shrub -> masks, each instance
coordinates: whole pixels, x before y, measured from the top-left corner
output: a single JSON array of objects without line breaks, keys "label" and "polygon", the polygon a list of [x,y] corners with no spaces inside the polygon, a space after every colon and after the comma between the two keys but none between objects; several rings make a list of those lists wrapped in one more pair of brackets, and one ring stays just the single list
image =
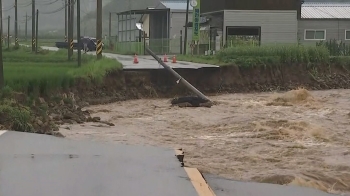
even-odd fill
[{"label": "shrub", "polygon": [[31,114],[29,109],[19,105],[13,101],[6,99],[0,103],[0,124],[8,125],[12,130],[17,131],[28,132],[32,132],[33,128],[31,124],[30,125],[31,119]]}]

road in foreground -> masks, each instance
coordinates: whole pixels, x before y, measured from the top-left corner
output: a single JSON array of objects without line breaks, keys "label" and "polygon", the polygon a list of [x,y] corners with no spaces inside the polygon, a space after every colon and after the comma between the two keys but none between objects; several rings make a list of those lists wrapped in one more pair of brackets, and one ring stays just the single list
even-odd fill
[{"label": "road in foreground", "polygon": [[94,115],[102,119],[114,123],[116,127],[106,127],[101,124],[67,125],[61,127],[61,132],[69,138],[80,140],[87,139],[102,141],[116,141],[131,144],[147,144],[168,147],[183,147],[186,154],[186,164],[198,168],[202,171],[233,179],[282,184],[291,184],[311,187],[330,192],[350,192],[350,151],[349,104],[350,90],[315,91],[310,94],[305,89],[281,94],[271,94],[267,93],[253,94],[233,94],[210,97],[219,103],[211,108],[186,108],[170,107],[169,100],[162,99],[154,100],[138,100],[121,102],[105,105],[87,107]]},{"label": "road in foreground", "polygon": [[190,196],[196,196],[197,193],[184,169],[181,166],[180,162],[176,159],[174,150],[153,147],[135,146],[116,144],[112,145],[88,142],[83,142],[71,141],[67,139],[50,136],[35,134],[15,132],[0,132],[0,196],[114,196],[118,195],[123,196],[140,196],[144,195],[155,196],[175,196],[179,195]]}]

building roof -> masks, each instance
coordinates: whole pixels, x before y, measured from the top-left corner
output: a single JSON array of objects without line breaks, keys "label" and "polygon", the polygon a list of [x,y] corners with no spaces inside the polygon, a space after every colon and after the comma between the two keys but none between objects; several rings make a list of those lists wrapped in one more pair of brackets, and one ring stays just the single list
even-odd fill
[{"label": "building roof", "polygon": [[167,8],[163,9],[145,8],[147,9],[134,10],[130,10],[117,13],[115,14],[120,15],[135,15],[133,14],[138,15],[149,14],[159,12],[157,13],[162,12],[168,12],[171,10]]},{"label": "building roof", "polygon": [[[170,9],[171,10],[181,10],[186,11],[187,5],[187,1],[185,0],[186,1],[182,0],[181,0],[179,1],[161,1],[160,3],[165,7]],[[189,4],[189,10],[193,10],[193,9]]]},{"label": "building roof", "polygon": [[350,19],[350,3],[305,3],[302,5],[301,12],[301,18],[304,19]]}]

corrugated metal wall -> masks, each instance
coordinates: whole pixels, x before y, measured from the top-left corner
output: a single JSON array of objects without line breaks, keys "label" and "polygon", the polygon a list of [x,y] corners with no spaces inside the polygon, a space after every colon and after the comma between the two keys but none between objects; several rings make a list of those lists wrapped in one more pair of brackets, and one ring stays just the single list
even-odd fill
[{"label": "corrugated metal wall", "polygon": [[[185,26],[186,13],[182,12],[172,12],[170,16],[170,36],[169,38],[173,40],[171,43],[170,47],[170,51],[173,53],[180,53],[180,32],[182,29],[182,41],[184,41],[185,30],[184,26]],[[191,40],[192,38],[192,27],[188,28],[188,40]],[[189,13],[188,21],[191,22],[192,22],[192,12]]]},{"label": "corrugated metal wall", "polygon": [[[261,11],[253,10],[255,11],[247,10],[225,10],[224,15],[224,31],[226,31],[226,27],[231,26],[261,26],[261,44],[270,43],[297,43],[297,31],[298,27],[297,16],[297,11],[285,11],[267,10]],[[223,39],[226,40],[226,32]]]},{"label": "corrugated metal wall", "polygon": [[[186,13],[182,13],[178,12],[177,13],[173,12],[171,13],[170,28],[170,38],[179,38],[180,36],[180,32],[182,29],[184,35],[185,28],[184,27],[185,23]],[[191,28],[188,28],[188,38],[191,39],[192,35],[192,33]],[[189,13],[188,21],[191,22],[192,22],[192,13]]]},{"label": "corrugated metal wall", "polygon": [[[326,30],[326,40],[334,39],[341,40],[345,41],[345,30],[350,30],[350,21],[344,20],[302,20],[298,21],[298,40],[299,38],[301,43],[311,43],[313,44],[319,41],[315,40],[304,40],[305,29]],[[350,43],[350,41],[346,40],[345,42]]]},{"label": "corrugated metal wall", "polygon": [[118,40],[122,42],[125,41],[135,41],[137,36],[139,36],[139,34],[135,24],[138,22],[138,18],[136,18],[140,16],[136,15],[133,15],[124,15],[119,17],[120,20],[118,24],[117,22],[117,29],[121,30],[120,31],[119,34],[118,33],[115,35],[119,35],[119,38]]}]

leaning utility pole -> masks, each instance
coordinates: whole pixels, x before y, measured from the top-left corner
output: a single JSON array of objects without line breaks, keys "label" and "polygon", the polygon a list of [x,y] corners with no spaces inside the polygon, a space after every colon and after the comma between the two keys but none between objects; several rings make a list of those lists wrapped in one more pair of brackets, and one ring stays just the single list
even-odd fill
[{"label": "leaning utility pole", "polygon": [[35,35],[35,13],[36,15],[35,10],[35,0],[32,0],[32,52],[35,52],[35,42],[36,44]]},{"label": "leaning utility pole", "polygon": [[0,0],[0,15],[1,17],[0,24],[1,22],[0,27],[1,25],[0,38],[1,38],[0,41],[0,88],[1,90],[4,86],[4,80],[3,63],[3,56],[2,51],[3,53],[2,46],[3,42],[2,44],[3,39],[2,41],[3,35],[3,28],[2,28],[3,26],[2,22],[3,20],[2,15],[3,17],[2,4],[2,0]]},{"label": "leaning utility pole", "polygon": [[80,32],[81,34],[80,29],[81,31],[80,26],[80,0],[77,0],[77,41],[78,47],[77,45],[78,55],[78,65],[80,68],[81,64],[81,40],[80,35],[81,37]]},{"label": "leaning utility pole", "polygon": [[97,2],[97,9],[96,32],[97,45],[96,50],[97,59],[101,59],[102,57],[102,0],[96,0]]},{"label": "leaning utility pole", "polygon": [[67,9],[68,5],[67,0],[65,0],[65,35],[64,39],[65,37],[65,42],[67,42],[67,31],[68,33],[67,28],[68,30],[67,23]]},{"label": "leaning utility pole", "polygon": [[36,39],[35,48],[35,52],[38,53],[38,23],[39,11],[37,8],[36,13],[36,36],[35,41]]},{"label": "leaning utility pole", "polygon": [[183,49],[184,55],[188,54],[186,53],[187,45],[188,29],[188,20],[189,8],[189,4],[190,0],[187,0],[186,11],[185,24],[185,28],[184,43],[184,51]]},{"label": "leaning utility pole", "polygon": [[18,7],[17,0],[15,0],[15,48],[18,48],[19,47],[18,38]]},{"label": "leaning utility pole", "polygon": [[169,66],[162,61],[156,54],[147,47],[146,50],[154,59],[158,61],[158,63],[164,67],[164,69],[168,71],[174,76],[178,79],[177,82],[177,83],[181,83],[183,84],[190,90],[194,93],[200,98],[208,102],[210,102],[210,99],[206,97],[206,96],[193,86],[186,80]]},{"label": "leaning utility pole", "polygon": [[9,50],[10,48],[10,16],[8,16],[8,27],[7,40],[7,46]]}]

